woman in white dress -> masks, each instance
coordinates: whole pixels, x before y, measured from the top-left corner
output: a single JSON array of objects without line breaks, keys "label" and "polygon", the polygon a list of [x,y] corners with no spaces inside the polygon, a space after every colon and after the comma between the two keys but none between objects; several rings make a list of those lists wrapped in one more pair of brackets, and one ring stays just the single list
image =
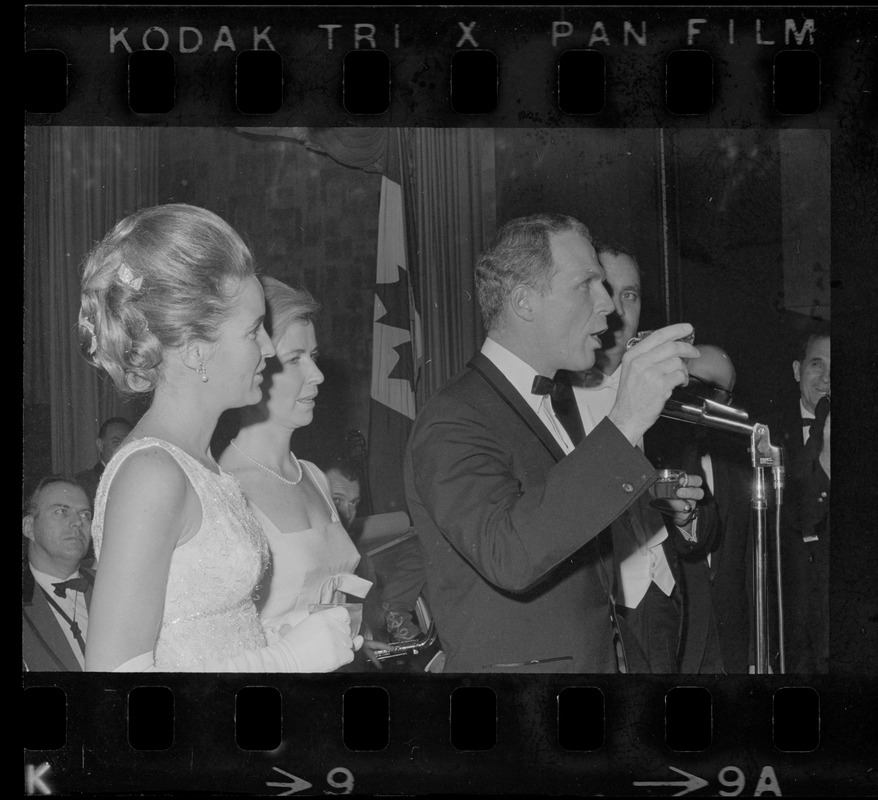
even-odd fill
[{"label": "woman in white dress", "polygon": [[253,269],[251,253],[235,231],[211,211],[175,203],[139,211],[122,220],[89,255],[83,273],[79,330],[84,354],[94,365],[105,370],[120,391],[131,394],[152,393],[151,405],[104,471],[95,501],[93,533],[98,562],[86,648],[87,671],[329,671],[352,660],[355,647],[344,608],[312,616],[295,628],[287,627],[268,645],[254,605],[253,592],[268,562],[265,536],[246,503],[237,479],[220,469],[209,452],[209,442],[222,411],[259,401],[263,369],[274,348],[263,327],[264,295]]},{"label": "woman in white dress", "polygon": [[[309,293],[288,286],[272,278],[260,277],[265,292],[267,323],[276,352],[265,373],[260,403],[242,410],[242,424],[239,433],[222,454],[219,464],[239,479],[252,509],[266,532],[272,556],[271,568],[258,592],[260,615],[270,642],[284,624],[295,625],[307,618],[309,605],[361,601],[372,584],[353,574],[361,557],[338,516],[327,477],[313,463],[296,458],[289,445],[294,430],[310,424],[323,375],[317,364],[317,346],[313,318],[319,307]],[[367,650],[385,647],[384,643],[367,641]]]}]

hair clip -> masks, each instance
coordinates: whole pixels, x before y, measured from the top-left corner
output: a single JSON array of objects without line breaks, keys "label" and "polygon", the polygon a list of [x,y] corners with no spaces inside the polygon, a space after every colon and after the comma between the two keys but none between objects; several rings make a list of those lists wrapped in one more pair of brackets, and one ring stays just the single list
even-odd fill
[{"label": "hair clip", "polygon": [[85,316],[80,323],[88,332],[91,339],[88,350],[88,354],[93,356],[96,351],[97,346],[95,329],[93,323]]},{"label": "hair clip", "polygon": [[137,292],[141,287],[143,278],[140,276],[135,277],[133,271],[123,262],[118,269],[117,275],[122,282]]}]

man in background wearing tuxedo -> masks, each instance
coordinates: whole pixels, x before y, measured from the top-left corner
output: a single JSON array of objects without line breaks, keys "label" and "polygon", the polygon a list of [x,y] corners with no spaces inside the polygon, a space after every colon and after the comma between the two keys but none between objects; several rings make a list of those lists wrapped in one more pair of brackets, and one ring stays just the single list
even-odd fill
[{"label": "man in background wearing tuxedo", "polygon": [[30,671],[82,671],[88,623],[88,609],[94,581],[94,572],[80,566],[91,542],[92,505],[83,487],[74,479],[52,476],[41,480],[29,498],[22,526],[23,537],[28,540],[27,559],[22,578],[22,652],[23,668]]},{"label": "man in background wearing tuxedo", "polygon": [[[777,422],[777,431],[784,447],[787,479],[782,514],[782,566],[786,673],[824,673],[829,671],[829,550],[830,522],[830,333],[822,329],[806,337],[800,358],[793,362],[793,375],[799,389],[798,402]],[[770,426],[773,436],[776,429]]]},{"label": "man in background wearing tuxedo", "polygon": [[[705,497],[702,507],[714,508],[716,516],[715,527],[692,542],[674,538],[688,601],[683,661],[699,657],[705,643],[718,642],[719,650],[702,671],[735,674],[747,673],[755,663],[753,576],[754,553],[751,519],[752,469],[748,453],[749,439],[731,433],[663,418],[646,436],[647,453],[657,460],[702,477]],[[689,362],[690,383],[680,392],[695,400],[706,399],[730,406],[737,375],[729,355],[716,346],[699,344],[700,357]]]},{"label": "man in background wearing tuxedo", "polygon": [[[694,565],[691,549],[708,547],[715,534],[715,511],[712,503],[691,504],[682,518],[689,530],[678,529],[671,514],[667,516],[649,505],[649,497],[643,494],[633,508],[611,524],[616,577],[616,608],[629,671],[637,673],[717,673],[723,669],[704,580],[690,580],[687,587],[687,572],[701,570]],[[633,253],[618,245],[599,244],[596,249],[606,276],[606,284],[614,305],[593,369],[574,376],[574,392],[587,434],[610,412],[617,398],[622,362],[628,341],[638,332],[641,306],[641,273]],[[694,461],[685,468],[669,453],[666,465],[697,474]],[[686,438],[688,432],[674,431]]]}]

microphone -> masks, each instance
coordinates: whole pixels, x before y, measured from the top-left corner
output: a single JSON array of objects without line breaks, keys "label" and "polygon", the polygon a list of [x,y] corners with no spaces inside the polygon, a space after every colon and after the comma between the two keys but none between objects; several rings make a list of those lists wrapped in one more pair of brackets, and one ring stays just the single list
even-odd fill
[{"label": "microphone", "polygon": [[705,398],[686,390],[686,387],[676,387],[661,412],[661,416],[698,425],[750,436],[753,429],[746,411]]}]

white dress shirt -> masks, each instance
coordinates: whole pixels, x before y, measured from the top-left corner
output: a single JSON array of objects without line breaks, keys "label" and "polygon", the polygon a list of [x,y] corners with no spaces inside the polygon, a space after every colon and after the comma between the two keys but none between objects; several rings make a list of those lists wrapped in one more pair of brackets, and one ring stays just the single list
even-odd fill
[{"label": "white dress shirt", "polygon": [[[88,622],[88,613],[84,592],[67,590],[66,597],[60,597],[54,593],[54,584],[80,576],[79,569],[63,580],[40,571],[30,565],[31,571],[37,584],[45,590],[55,603],[79,626],[82,640],[86,641]],[[84,655],[72,632],[70,625],[50,602],[49,605],[62,631],[70,644],[71,649],[84,671],[85,668]]]},{"label": "white dress shirt", "polygon": [[[643,493],[632,507],[612,524],[613,544],[617,575],[617,603],[629,608],[637,608],[653,581],[668,597],[673,592],[675,581],[661,544],[668,536],[662,515],[648,504],[648,493]],[[617,368],[609,377],[595,369],[590,372],[585,387],[574,386],[574,392],[587,436],[608,413],[616,402],[621,370]]]},{"label": "white dress shirt", "polygon": [[[510,351],[490,338],[486,338],[480,352],[499,369],[546,426],[566,454],[572,452],[574,447],[563,426],[554,413],[549,395],[537,395],[532,392],[534,378],[539,374],[535,369]],[[554,376],[544,376],[550,378]]]}]

